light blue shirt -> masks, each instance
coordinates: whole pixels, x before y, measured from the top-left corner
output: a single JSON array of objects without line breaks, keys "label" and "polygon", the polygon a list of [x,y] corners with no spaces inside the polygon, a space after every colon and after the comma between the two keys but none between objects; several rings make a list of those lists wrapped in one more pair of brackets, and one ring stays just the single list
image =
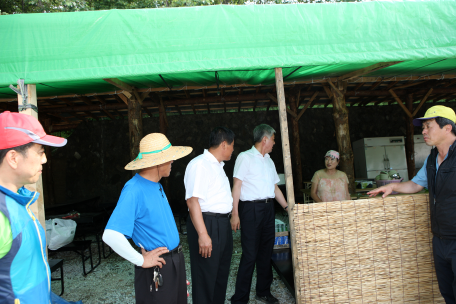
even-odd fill
[{"label": "light blue shirt", "polygon": [[[422,167],[416,175],[411,181],[427,189],[428,188],[427,171],[426,169],[427,163],[429,156],[428,156],[425,161]],[[440,154],[437,154],[436,161],[436,172],[437,174],[439,168],[438,159],[438,155]],[[448,152],[444,159],[445,160],[448,156]]]}]

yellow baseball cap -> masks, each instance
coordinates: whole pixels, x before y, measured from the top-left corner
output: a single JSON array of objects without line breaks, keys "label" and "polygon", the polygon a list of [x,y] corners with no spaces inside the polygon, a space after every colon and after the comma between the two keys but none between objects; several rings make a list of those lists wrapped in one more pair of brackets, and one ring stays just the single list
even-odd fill
[{"label": "yellow baseball cap", "polygon": [[423,121],[426,120],[432,119],[437,117],[441,117],[446,118],[456,123],[456,115],[453,109],[450,108],[445,106],[439,105],[431,107],[427,110],[424,116],[424,117],[419,118],[415,118],[412,123],[416,126],[421,126]]}]

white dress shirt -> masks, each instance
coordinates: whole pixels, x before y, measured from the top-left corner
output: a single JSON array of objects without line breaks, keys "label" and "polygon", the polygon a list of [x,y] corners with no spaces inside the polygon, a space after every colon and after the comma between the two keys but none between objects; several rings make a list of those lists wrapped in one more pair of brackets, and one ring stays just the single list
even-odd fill
[{"label": "white dress shirt", "polygon": [[191,160],[187,166],[184,178],[184,183],[186,191],[185,198],[186,200],[192,197],[197,197],[202,212],[209,212],[226,214],[232,212],[233,200],[229,181],[223,168],[224,162],[220,162],[205,148],[204,153]]},{"label": "white dress shirt", "polygon": [[240,200],[245,201],[250,201],[275,197],[275,186],[280,180],[273,162],[268,153],[263,156],[254,146],[251,149],[239,154],[236,160],[233,176],[242,181]]}]

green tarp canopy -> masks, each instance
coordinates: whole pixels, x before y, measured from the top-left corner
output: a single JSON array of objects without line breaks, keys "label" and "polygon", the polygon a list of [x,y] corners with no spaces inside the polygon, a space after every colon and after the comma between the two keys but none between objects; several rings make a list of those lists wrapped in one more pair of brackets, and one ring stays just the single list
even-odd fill
[{"label": "green tarp canopy", "polygon": [[117,78],[138,88],[177,86],[206,86],[218,83],[223,85],[242,84],[274,84],[274,67],[282,67],[287,81],[313,79],[337,76],[380,62],[401,61],[405,62],[365,75],[387,77],[417,75],[456,74],[456,1],[442,0],[438,1],[410,1],[269,5],[213,6],[178,8],[96,11],[65,13],[6,15],[0,16],[0,98],[12,98],[16,94],[8,88],[8,84],[16,84],[18,79],[25,79],[25,83],[36,84],[38,97],[73,93],[78,94],[113,91],[115,87],[102,79]]}]

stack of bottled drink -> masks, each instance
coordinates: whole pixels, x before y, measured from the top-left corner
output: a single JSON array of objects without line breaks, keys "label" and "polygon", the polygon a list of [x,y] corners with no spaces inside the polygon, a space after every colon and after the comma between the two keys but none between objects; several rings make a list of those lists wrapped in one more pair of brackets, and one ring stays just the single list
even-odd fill
[{"label": "stack of bottled drink", "polygon": [[[289,244],[289,239],[288,235],[284,235],[286,236],[276,236],[275,239],[274,245],[284,245]],[[284,232],[288,231],[288,227],[286,224],[279,220],[276,220],[275,225],[275,232]]]}]

